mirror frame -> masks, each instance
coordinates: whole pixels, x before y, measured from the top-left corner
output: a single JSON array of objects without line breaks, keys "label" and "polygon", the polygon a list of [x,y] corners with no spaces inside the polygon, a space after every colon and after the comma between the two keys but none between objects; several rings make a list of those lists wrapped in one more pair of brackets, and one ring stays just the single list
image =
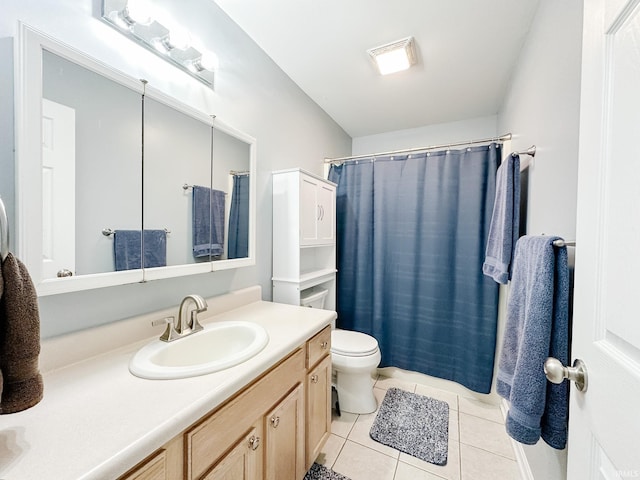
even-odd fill
[{"label": "mirror frame", "polygon": [[[216,118],[213,123],[214,128],[249,144],[250,183],[249,192],[249,257],[219,261],[124,271],[89,274],[62,278],[42,279],[42,154],[41,141],[32,141],[42,138],[42,112],[43,76],[42,57],[45,50],[93,71],[134,91],[152,98],[195,118],[211,124],[211,116],[188,106],[148,85],[145,90],[141,82],[126,75],[20,22],[18,30],[15,87],[16,157],[16,222],[17,228],[16,241],[19,255],[29,270],[39,296],[71,292],[230,269],[255,265],[256,239],[256,139],[230,126]],[[140,204],[143,212],[144,208],[141,190]],[[212,167],[215,176],[215,158]]]}]

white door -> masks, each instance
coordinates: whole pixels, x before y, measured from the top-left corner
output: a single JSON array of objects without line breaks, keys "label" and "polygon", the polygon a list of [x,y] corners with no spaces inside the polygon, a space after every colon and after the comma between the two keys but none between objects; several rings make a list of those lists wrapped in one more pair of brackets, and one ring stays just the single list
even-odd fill
[{"label": "white door", "polygon": [[568,464],[568,480],[640,479],[640,304],[640,107],[640,9],[638,0],[585,0],[579,159],[575,300],[574,304],[572,356],[584,360],[588,371],[588,390],[583,394],[571,388]]},{"label": "white door", "polygon": [[75,109],[44,99],[42,99],[42,153],[43,207],[43,279],[55,278],[60,270],[75,271]]}]

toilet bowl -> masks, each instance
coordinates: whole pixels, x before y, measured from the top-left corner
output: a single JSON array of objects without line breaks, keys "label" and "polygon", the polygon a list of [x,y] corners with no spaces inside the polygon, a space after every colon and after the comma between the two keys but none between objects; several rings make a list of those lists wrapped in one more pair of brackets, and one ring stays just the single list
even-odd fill
[{"label": "toilet bowl", "polygon": [[374,382],[372,376],[381,360],[381,355],[376,339],[364,333],[338,329],[332,330],[331,351],[332,367],[341,411],[359,414],[373,413],[377,408],[377,402],[373,392],[373,386]]},{"label": "toilet bowl", "polygon": [[[376,370],[381,360],[380,350],[376,339],[364,333],[349,330],[333,329],[331,335],[331,353],[333,382],[336,388],[340,410],[351,413],[361,414],[372,413],[377,409],[377,402],[373,392],[373,383],[372,375]],[[328,294],[328,290],[314,287],[306,290],[301,294],[300,301],[302,306],[314,308],[324,308],[325,300]],[[332,328],[336,325],[332,324]]]}]

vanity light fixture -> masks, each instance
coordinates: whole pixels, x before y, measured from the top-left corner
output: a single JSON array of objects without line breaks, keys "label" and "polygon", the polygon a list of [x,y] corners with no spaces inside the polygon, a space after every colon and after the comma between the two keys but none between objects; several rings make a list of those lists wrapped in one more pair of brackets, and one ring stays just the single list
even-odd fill
[{"label": "vanity light fixture", "polygon": [[166,22],[162,23],[155,19],[149,0],[102,0],[102,20],[126,36],[213,89],[214,85],[214,76],[218,66],[217,56],[211,51],[198,46],[193,46],[188,30],[180,26]]},{"label": "vanity light fixture", "polygon": [[417,58],[415,49],[415,45],[413,37],[408,37],[397,41],[367,50],[367,52],[376,65],[381,75],[385,75],[398,72],[409,68],[413,65],[417,63]]}]

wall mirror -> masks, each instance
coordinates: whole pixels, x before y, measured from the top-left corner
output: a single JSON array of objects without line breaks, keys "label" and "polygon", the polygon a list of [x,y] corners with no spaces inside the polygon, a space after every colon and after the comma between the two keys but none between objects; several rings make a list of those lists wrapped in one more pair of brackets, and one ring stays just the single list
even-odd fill
[{"label": "wall mirror", "polygon": [[29,269],[40,296],[240,267],[255,264],[255,140],[218,119],[180,103],[146,85],[28,28],[21,24],[16,99],[16,121],[22,125],[17,138],[17,173],[18,253]]}]

